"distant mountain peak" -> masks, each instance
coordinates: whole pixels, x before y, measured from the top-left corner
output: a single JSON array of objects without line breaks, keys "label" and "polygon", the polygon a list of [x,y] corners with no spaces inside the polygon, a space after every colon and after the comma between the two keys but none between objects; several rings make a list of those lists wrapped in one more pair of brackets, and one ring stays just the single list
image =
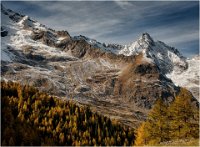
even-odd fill
[{"label": "distant mountain peak", "polygon": [[145,61],[150,63],[154,62],[160,69],[165,75],[165,73],[169,73],[175,68],[177,68],[179,72],[187,68],[186,58],[182,56],[180,52],[175,48],[167,45],[163,42],[161,41],[156,41],[151,37],[149,33],[145,32],[141,34],[141,35],[137,40],[127,45],[123,45],[111,44],[106,45],[103,43],[101,43],[94,39],[91,39],[87,37],[81,35],[79,36],[75,36],[74,39],[78,40],[82,39],[84,40],[93,46],[102,49],[102,50],[107,52],[111,52],[115,54],[121,54],[127,56],[136,56],[140,54],[142,54]]},{"label": "distant mountain peak", "polygon": [[146,31],[145,33],[143,33],[139,39],[140,42],[145,42],[151,45],[154,45],[154,41],[150,35],[150,33],[149,35]]}]

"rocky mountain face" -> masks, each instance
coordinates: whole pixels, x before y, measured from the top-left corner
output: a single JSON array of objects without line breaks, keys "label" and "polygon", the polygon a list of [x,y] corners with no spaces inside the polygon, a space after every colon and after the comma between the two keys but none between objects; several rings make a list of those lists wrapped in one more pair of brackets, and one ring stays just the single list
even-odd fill
[{"label": "rocky mountain face", "polygon": [[142,34],[140,38],[129,45],[107,44],[103,44],[93,39],[88,38],[84,36],[77,36],[73,37],[66,31],[59,31],[53,30],[28,17],[12,11],[1,6],[1,71],[1,79],[6,81],[9,80],[31,85],[36,87],[43,91],[48,92],[49,94],[58,96],[64,99],[72,99],[83,105],[89,105],[93,110],[118,120],[127,125],[132,127],[136,126],[145,119],[146,115],[158,98],[162,98],[167,103],[173,101],[175,94],[179,91],[179,87],[173,83],[174,79],[169,76],[175,71],[178,73],[182,73],[188,70],[188,63],[190,65],[177,49],[168,46],[160,41],[155,42],[148,33]]}]

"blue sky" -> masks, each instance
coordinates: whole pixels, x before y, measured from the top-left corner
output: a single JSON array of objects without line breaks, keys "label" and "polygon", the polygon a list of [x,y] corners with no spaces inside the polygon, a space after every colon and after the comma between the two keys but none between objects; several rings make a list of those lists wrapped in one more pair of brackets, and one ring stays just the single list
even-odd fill
[{"label": "blue sky", "polygon": [[148,32],[154,40],[160,40],[171,46],[178,48],[183,55],[190,57],[195,54],[199,53],[199,1],[186,1],[188,2],[180,1],[156,1],[152,2],[144,1],[139,2],[135,1],[56,1],[49,2],[47,1],[19,1],[7,2],[3,2],[5,7],[12,9],[23,14],[29,15],[33,19],[37,20],[41,23],[51,28],[58,30],[66,30],[73,36],[81,34],[97,40],[101,42],[110,43],[127,44],[135,40],[144,32]]}]

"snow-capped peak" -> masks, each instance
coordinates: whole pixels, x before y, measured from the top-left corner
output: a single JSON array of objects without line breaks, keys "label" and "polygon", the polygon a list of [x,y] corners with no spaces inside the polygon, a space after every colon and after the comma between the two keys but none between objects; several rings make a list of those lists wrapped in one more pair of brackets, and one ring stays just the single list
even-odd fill
[{"label": "snow-capped peak", "polygon": [[133,42],[128,45],[125,45],[124,48],[121,49],[119,53],[119,54],[123,54],[127,56],[136,55],[137,55],[142,52],[145,52],[142,50],[150,49],[152,48],[150,47],[155,45],[155,43],[151,36],[147,33],[143,33],[137,40]]},{"label": "snow-capped peak", "polygon": [[154,41],[151,36],[147,33],[143,33],[139,39],[138,42],[147,44],[148,45],[154,45]]},{"label": "snow-capped peak", "polygon": [[40,30],[42,30],[45,31],[49,29],[44,26],[46,25],[43,25],[38,22],[31,19],[30,18],[30,17],[26,15],[26,16],[23,17],[18,23],[19,27],[20,25],[21,27],[26,29],[27,28],[35,29]]},{"label": "snow-capped peak", "polygon": [[144,58],[147,59],[147,62],[153,62],[158,65],[158,66],[161,70],[163,73],[167,73],[171,72],[175,68],[181,71],[187,68],[187,64],[186,59],[182,56],[178,50],[172,47],[171,47],[160,41],[156,41],[156,43],[148,33],[143,33],[136,41],[128,45],[125,45],[123,49],[121,50],[120,50],[119,54],[122,54],[127,56],[136,55],[143,53]]},{"label": "snow-capped peak", "polygon": [[[14,62],[18,60],[24,60],[20,58],[17,59],[15,55],[16,51],[24,52],[24,48],[28,47],[29,46],[32,48],[28,50],[34,50],[34,54],[37,54],[52,57],[59,57],[68,56],[67,52],[63,52],[56,48],[56,47],[45,44],[44,42],[52,42],[59,45],[63,43],[61,42],[67,38],[69,34],[65,31],[55,31],[46,27],[38,22],[34,20],[33,20],[28,16],[22,15],[18,13],[11,10],[7,9],[1,5],[1,13],[2,11],[1,20],[2,18],[1,27],[1,39],[2,43],[1,44],[1,61],[10,62]],[[40,32],[45,36],[43,40],[34,40],[33,37],[34,32]]]},{"label": "snow-capped peak", "polygon": [[33,27],[33,23],[30,21],[29,16],[24,16],[18,23],[21,27],[25,27],[25,28],[29,27]]},{"label": "snow-capped peak", "polygon": [[46,25],[43,25],[36,21],[32,19],[28,16],[26,14],[26,16],[13,11],[9,9],[6,9],[1,3],[1,11],[4,18],[9,19],[13,21],[13,23],[17,23],[20,27],[25,28],[29,28],[41,30],[46,30],[49,29],[44,26]]},{"label": "snow-capped peak", "polygon": [[152,62],[156,64],[164,74],[169,73],[175,69],[180,72],[187,68],[187,65],[186,58],[182,56],[180,52],[176,49],[173,47],[171,47],[160,41],[154,41],[154,39],[149,34],[145,32],[135,41],[127,45],[120,45],[112,44],[106,45],[105,43],[101,43],[95,40],[96,39],[91,39],[82,35],[73,37],[75,40],[79,40],[83,39],[84,40],[95,47],[97,47],[103,50],[103,51],[107,51],[111,52],[115,54],[122,54],[126,56],[133,56],[138,55],[142,53],[144,58],[145,61],[146,59],[146,62]]}]

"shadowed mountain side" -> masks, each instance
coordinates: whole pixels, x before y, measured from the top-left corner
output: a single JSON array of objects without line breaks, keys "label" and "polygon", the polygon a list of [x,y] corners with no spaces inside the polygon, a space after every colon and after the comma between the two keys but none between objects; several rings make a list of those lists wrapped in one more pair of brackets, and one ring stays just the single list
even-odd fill
[{"label": "shadowed mountain side", "polygon": [[128,65],[124,69],[119,76],[118,80],[116,82],[114,91],[115,95],[118,95],[136,103],[138,107],[144,107],[150,109],[154,103],[158,98],[162,98],[165,102],[169,103],[173,100],[176,93],[179,88],[173,85],[172,81],[167,78],[159,72],[159,68],[154,64],[146,62],[142,57],[142,53],[141,55],[138,55],[135,62]]}]

